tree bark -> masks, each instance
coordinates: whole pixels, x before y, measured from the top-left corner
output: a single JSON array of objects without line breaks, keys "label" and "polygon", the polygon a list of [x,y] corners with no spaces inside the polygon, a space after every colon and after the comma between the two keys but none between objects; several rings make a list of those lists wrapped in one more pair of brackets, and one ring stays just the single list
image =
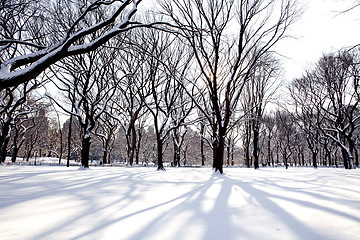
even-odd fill
[{"label": "tree bark", "polygon": [[[67,160],[67,167],[69,167],[70,158],[71,150],[71,141],[72,127],[73,115],[70,115],[69,125],[68,140],[68,145]],[[72,109],[73,111],[73,106]]]},{"label": "tree bark", "polygon": [[359,162],[358,151],[356,147],[354,148],[355,162],[356,167],[359,167]]},{"label": "tree bark", "polygon": [[138,139],[136,146],[136,150],[135,161],[138,166],[139,162],[139,158],[140,152],[141,143],[142,135],[140,127],[138,130],[138,135],[137,133]]},{"label": "tree bark", "polygon": [[177,167],[175,166],[180,167],[180,150],[178,145],[179,141],[179,137],[178,134],[177,129],[174,129],[173,132],[173,138],[174,150],[173,155],[174,153],[173,160],[173,166],[175,167]]},{"label": "tree bark", "polygon": [[204,136],[205,126],[202,122],[201,124],[200,131],[200,144],[201,154],[202,166],[205,166],[205,161],[204,146]]},{"label": "tree bark", "polygon": [[4,163],[6,158],[6,152],[7,146],[9,142],[10,138],[10,122],[6,121],[3,126],[2,131],[0,138],[0,163]]},{"label": "tree bark", "polygon": [[224,157],[225,139],[225,135],[220,129],[219,134],[219,140],[216,140],[214,146],[214,154],[213,167],[216,173],[218,170],[222,175],[223,171],[223,161]]},{"label": "tree bark", "polygon": [[164,166],[163,165],[163,142],[160,138],[160,136],[157,136],[157,150],[158,166],[158,170],[165,170]]},{"label": "tree bark", "polygon": [[256,127],[254,127],[253,134],[254,134],[253,139],[253,149],[254,163],[254,167],[255,169],[259,169],[259,145],[258,147],[259,143],[259,132]]},{"label": "tree bark", "polygon": [[317,152],[316,151],[312,151],[312,157],[313,167],[316,168],[317,168]]},{"label": "tree bark", "polygon": [[246,140],[245,145],[245,164],[247,168],[250,168],[250,146],[249,141]]},{"label": "tree bark", "polygon": [[13,147],[13,151],[11,159],[11,162],[14,163],[16,162],[17,154],[18,156],[19,147]]},{"label": "tree bark", "polygon": [[82,154],[81,163],[84,168],[89,168],[89,154],[90,150],[91,138],[90,136],[85,136],[82,141],[82,148],[81,152]]},{"label": "tree bark", "polygon": [[[267,145],[268,155],[268,165],[270,168],[271,164],[271,138],[272,137],[268,136],[268,142],[267,140],[268,145],[267,143],[268,147]],[[274,165],[274,164],[272,161],[273,165]]]}]

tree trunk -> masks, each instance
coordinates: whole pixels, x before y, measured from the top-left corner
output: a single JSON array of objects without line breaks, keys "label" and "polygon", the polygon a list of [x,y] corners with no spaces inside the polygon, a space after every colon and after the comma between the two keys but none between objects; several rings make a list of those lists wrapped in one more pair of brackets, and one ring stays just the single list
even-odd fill
[{"label": "tree trunk", "polygon": [[[59,125],[60,140],[60,148],[59,152],[60,150],[59,159],[59,166],[61,165],[61,161],[63,153],[63,143],[62,130],[61,130]],[[59,122],[59,119],[58,120]]]},{"label": "tree trunk", "polygon": [[313,167],[316,168],[317,168],[317,152],[313,150],[312,153],[312,157]]},{"label": "tree trunk", "polygon": [[138,135],[137,133],[138,139],[136,146],[136,153],[135,157],[136,161],[135,161],[138,166],[139,162],[139,158],[140,152],[141,143],[142,135],[140,127],[138,130]]},{"label": "tree trunk", "polygon": [[131,128],[131,152],[129,157],[131,167],[133,165],[135,153],[136,139],[137,138],[136,135],[136,130],[135,121],[132,121]]},{"label": "tree trunk", "polygon": [[[70,158],[71,150],[71,141],[72,127],[73,115],[70,115],[69,125],[68,140],[68,145],[67,160],[67,167],[69,167]],[[73,111],[73,106],[72,109]]]},{"label": "tree trunk", "polygon": [[348,157],[347,153],[345,149],[341,148],[341,151],[344,164],[345,169],[349,169],[348,161]]},{"label": "tree trunk", "polygon": [[284,161],[284,163],[287,170],[288,168],[287,154],[286,147],[283,155]]},{"label": "tree trunk", "polygon": [[157,140],[157,150],[158,166],[158,170],[165,170],[165,169],[163,165],[163,142],[158,135]]},{"label": "tree trunk", "polygon": [[205,128],[204,124],[201,123],[200,136],[200,146],[201,154],[202,166],[205,166],[205,161],[204,146],[204,136],[203,138]]},{"label": "tree trunk", "polygon": [[173,166],[176,167],[176,166],[180,167],[180,151],[178,143],[179,143],[179,138],[178,134],[177,129],[174,129],[173,136],[173,140],[174,150],[173,155],[174,153],[173,160]]},{"label": "tree trunk", "polygon": [[103,161],[102,159],[103,164],[108,164],[109,162],[108,155],[109,157],[109,149],[112,136],[112,130],[111,132],[106,139],[105,143],[103,157]]},{"label": "tree trunk", "polygon": [[259,138],[259,130],[258,132],[257,127],[254,126],[253,129],[254,129],[253,132],[253,149],[254,163],[254,167],[255,169],[259,169]]},{"label": "tree trunk", "polygon": [[9,137],[6,137],[2,143],[0,149],[0,161],[1,159],[0,163],[4,163],[6,159],[7,147],[8,143],[10,139]]},{"label": "tree trunk", "polygon": [[85,136],[82,141],[82,146],[81,155],[82,153],[81,163],[84,168],[89,168],[89,156],[91,140],[91,137],[85,135]]},{"label": "tree trunk", "polygon": [[30,159],[32,154],[33,146],[31,143],[30,146],[29,145],[27,153],[26,158],[27,163]]},{"label": "tree trunk", "polygon": [[[184,166],[187,166],[187,150],[188,146],[186,146],[183,153],[184,159]],[[179,154],[179,165],[180,163],[180,152]]]},{"label": "tree trunk", "polygon": [[214,151],[213,167],[216,173],[218,170],[222,175],[223,171],[223,164],[224,154],[225,142],[225,138],[224,134],[220,132],[219,141],[216,140],[214,146]]},{"label": "tree trunk", "polygon": [[250,168],[250,154],[249,143],[250,142],[246,141],[245,146],[245,164],[247,168]]},{"label": "tree trunk", "polygon": [[358,151],[356,147],[354,148],[355,162],[356,167],[359,167],[359,162]]},{"label": "tree trunk", "polygon": [[3,126],[2,131],[0,138],[0,163],[4,163],[6,158],[6,152],[7,146],[9,142],[10,138],[10,122],[5,122]]},{"label": "tree trunk", "polygon": [[230,146],[231,142],[230,138],[228,139],[227,152],[227,166],[231,165],[230,164],[230,153],[231,149],[230,151],[231,147],[231,144]]},{"label": "tree trunk", "polygon": [[305,159],[304,152],[301,152],[301,156],[302,166],[305,166]]},{"label": "tree trunk", "polygon": [[350,169],[355,169],[354,158],[353,151],[354,153],[355,146],[354,142],[350,137],[348,140],[349,146],[349,150],[347,152],[349,161],[349,165]]},{"label": "tree trunk", "polygon": [[[267,145],[268,154],[268,165],[270,168],[271,164],[271,139],[269,135],[268,138],[268,142],[267,140],[268,146]],[[272,164],[274,165],[273,161]]]},{"label": "tree trunk", "polygon": [[107,161],[108,151],[106,147],[105,150],[103,152],[103,158],[102,162],[103,164],[107,164]]},{"label": "tree trunk", "polygon": [[13,151],[11,159],[11,162],[14,163],[16,162],[17,154],[18,156],[19,147],[13,147]]},{"label": "tree trunk", "polygon": [[231,165],[234,166],[235,165],[234,162],[234,147],[232,144],[231,157]]}]

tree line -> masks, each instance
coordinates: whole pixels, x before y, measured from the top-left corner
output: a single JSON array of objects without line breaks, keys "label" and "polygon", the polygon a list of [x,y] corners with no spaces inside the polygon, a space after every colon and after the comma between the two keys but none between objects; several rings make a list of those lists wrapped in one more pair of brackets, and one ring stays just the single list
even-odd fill
[{"label": "tree line", "polygon": [[[103,1],[65,0],[37,1],[22,0],[18,1],[1,1],[1,43],[0,88],[1,92],[0,113],[1,118],[0,159],[3,163],[6,156],[12,156],[12,162],[19,155],[28,159],[32,156],[53,156],[58,158],[76,159],[86,168],[93,159],[105,164],[121,163],[131,165],[154,163],[161,170],[167,165],[178,166],[210,165],[222,174],[224,164],[258,168],[262,166],[344,166],[351,169],[358,165],[358,122],[359,80],[358,51],[354,49],[326,55],[301,78],[293,80],[286,90],[282,87],[280,62],[273,50],[274,46],[285,37],[289,27],[301,15],[294,0],[269,1],[265,0],[229,1],[208,0],[158,1],[157,9],[136,12],[140,1]],[[274,104],[280,92],[289,94],[286,104]],[[71,117],[64,123],[60,122],[59,109]]]}]

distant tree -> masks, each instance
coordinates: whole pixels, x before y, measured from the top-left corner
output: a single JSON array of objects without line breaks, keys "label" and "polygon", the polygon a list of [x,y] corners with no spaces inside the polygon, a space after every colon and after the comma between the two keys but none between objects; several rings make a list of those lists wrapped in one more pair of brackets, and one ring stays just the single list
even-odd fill
[{"label": "distant tree", "polygon": [[[103,113],[99,119],[98,123],[95,130],[95,134],[100,140],[102,144],[103,150],[103,154],[102,163],[105,164],[110,164],[111,162],[111,158],[112,150],[113,150],[116,138],[116,135],[120,126],[120,125],[119,121],[112,116],[113,114],[112,115],[113,110],[111,106],[109,106],[109,108],[104,115]],[[111,100],[110,105],[115,103],[116,102]]]},{"label": "distant tree", "polygon": [[[49,131],[49,123],[48,119],[46,115],[46,109],[39,107],[33,114],[31,121],[34,126],[30,130],[26,132],[25,137],[25,141],[24,145],[25,149],[24,158],[25,156],[27,162],[35,155],[35,157],[41,157],[46,155],[48,135]],[[36,160],[34,163],[36,164]]]},{"label": "distant tree", "polygon": [[[144,99],[145,104],[149,111],[153,119],[155,133],[156,137],[158,169],[164,169],[163,162],[163,156],[164,144],[170,133],[174,130],[185,124],[186,119],[192,110],[191,104],[192,100],[184,96],[184,86],[178,83],[188,67],[190,57],[181,42],[167,33],[153,30],[149,30],[147,40],[149,41],[148,50],[149,57],[147,63],[149,71],[147,86],[142,91],[144,96],[149,93],[148,97]],[[175,115],[176,121],[171,118]]]},{"label": "distant tree", "polygon": [[78,160],[78,157],[82,154],[80,153],[81,149],[81,134],[80,125],[77,118],[72,118],[70,114],[70,118],[65,121],[62,126],[63,138],[67,140],[66,145],[66,149],[67,161],[67,167],[71,166],[70,165],[70,161],[71,159]]},{"label": "distant tree", "polygon": [[279,85],[278,78],[278,74],[279,70],[278,63],[269,53],[261,59],[254,67],[254,71],[250,79],[246,84],[244,93],[246,94],[245,98],[248,98],[248,112],[244,113],[249,115],[250,124],[251,124],[250,128],[252,132],[252,141],[253,151],[252,155],[254,160],[254,168],[257,169],[259,168],[260,142],[260,134],[261,126],[263,122],[263,117],[266,106],[272,99]]},{"label": "distant tree", "polygon": [[276,122],[276,144],[282,155],[283,164],[285,165],[286,169],[287,169],[290,163],[289,161],[291,156],[293,155],[295,146],[295,137],[297,133],[295,125],[294,120],[290,114],[285,111],[277,111],[275,116]]},{"label": "distant tree", "polygon": [[359,59],[359,52],[355,51],[350,52],[346,51],[340,51],[340,52],[323,56],[319,61],[315,73],[317,83],[321,86],[323,91],[319,93],[323,101],[320,107],[321,116],[324,120],[322,125],[318,125],[324,135],[334,141],[340,147],[344,162],[345,168],[350,169],[355,168],[354,160],[355,136],[355,130],[359,128],[359,124],[360,114],[359,110],[360,96],[360,83],[359,76],[360,72]]},{"label": "distant tree", "polygon": [[127,158],[128,164],[132,166],[135,158],[135,160],[138,165],[139,151],[139,144],[141,144],[141,139],[140,122],[142,118],[147,112],[148,110],[145,106],[143,99],[150,95],[150,92],[146,92],[144,88],[149,80],[149,69],[146,65],[146,62],[149,57],[146,46],[148,46],[148,40],[146,36],[146,32],[139,29],[131,30],[121,41],[128,46],[120,50],[119,54],[120,54],[116,61],[119,67],[123,73],[129,73],[121,82],[118,87],[118,95],[113,99],[114,105],[114,115],[125,132],[127,147]]},{"label": "distant tree", "polygon": [[33,94],[32,98],[29,94],[39,87],[39,83],[36,81],[33,81],[23,84],[22,84],[17,87],[8,88],[0,91],[0,124],[1,128],[0,137],[0,161],[2,164],[5,160],[7,150],[11,135],[11,131],[13,127],[19,119],[27,116],[33,110],[34,104],[41,98]]},{"label": "distant tree", "polygon": [[308,73],[302,77],[298,79],[294,79],[290,87],[290,95],[292,99],[294,106],[294,112],[296,122],[301,129],[305,134],[306,143],[312,154],[312,163],[315,169],[317,166],[318,158],[318,154],[320,150],[321,137],[321,133],[318,127],[321,123],[322,119],[319,108],[323,103],[323,99],[319,96],[320,91],[319,87],[316,87],[316,80],[313,78],[317,76],[315,76],[310,73]]},{"label": "distant tree", "polygon": [[[35,125],[34,118],[31,117],[32,111],[28,111],[26,114],[22,114],[18,117],[13,120],[15,120],[14,122],[13,129],[11,132],[12,137],[11,142],[12,146],[11,151],[11,161],[15,164],[19,151],[23,145],[26,139],[26,133],[30,130],[35,127]],[[24,113],[25,112],[20,110],[20,111]]]},{"label": "distant tree", "polygon": [[65,93],[71,103],[68,108],[57,101],[54,102],[66,112],[73,115],[77,118],[81,128],[82,138],[81,158],[82,166],[89,167],[89,155],[91,140],[91,135],[99,119],[106,111],[108,103],[114,95],[119,81],[118,70],[116,66],[112,63],[117,56],[116,52],[102,48],[88,54],[75,56],[67,61],[64,61],[57,67],[66,74],[54,74],[57,78],[58,83],[54,82],[58,89]]},{"label": "distant tree", "polygon": [[274,167],[274,162],[273,149],[272,144],[275,133],[275,121],[274,116],[270,115],[272,114],[268,114],[263,117],[263,122],[265,127],[265,131],[267,136],[266,142],[267,156],[267,165],[270,166]]}]

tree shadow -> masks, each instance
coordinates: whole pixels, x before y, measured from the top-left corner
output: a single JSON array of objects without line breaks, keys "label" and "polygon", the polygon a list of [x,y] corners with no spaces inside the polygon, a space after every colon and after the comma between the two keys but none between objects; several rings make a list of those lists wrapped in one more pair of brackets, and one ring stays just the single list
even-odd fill
[{"label": "tree shadow", "polygon": [[[9,207],[15,208],[17,204],[23,204],[27,202],[37,201],[42,198],[62,196],[73,199],[81,205],[79,209],[72,205],[72,214],[51,227],[41,228],[28,239],[40,239],[57,238],[62,233],[71,239],[127,239],[131,240],[146,239],[230,239],[327,239],[327,235],[317,229],[308,222],[300,220],[295,209],[290,209],[280,203],[287,202],[307,209],[325,212],[329,215],[334,216],[334,221],[345,219],[360,224],[360,217],[345,211],[322,204],[325,200],[339,205],[343,204],[360,207],[358,201],[324,193],[324,189],[320,192],[315,191],[321,181],[316,177],[312,178],[313,184],[307,180],[294,180],[301,184],[306,184],[312,187],[303,187],[295,188],[282,183],[289,183],[289,178],[285,177],[271,178],[261,176],[252,178],[227,175],[211,174],[210,169],[196,169],[192,171],[179,169],[163,172],[158,172],[153,169],[98,169],[93,172],[59,173],[55,170],[48,175],[60,174],[50,182],[44,183],[44,175],[31,172],[25,174],[22,181],[18,180],[20,176],[15,174],[16,180],[7,179],[8,187],[21,188],[24,181],[33,177],[37,180],[23,187],[25,195],[14,194],[15,199],[8,201],[0,200],[0,210]],[[30,194],[25,188],[45,184]],[[58,207],[54,207],[54,215],[62,208],[60,202]],[[295,198],[299,193],[309,198]],[[283,194],[276,194],[270,190],[279,190]],[[50,217],[52,213],[47,213]]]}]

